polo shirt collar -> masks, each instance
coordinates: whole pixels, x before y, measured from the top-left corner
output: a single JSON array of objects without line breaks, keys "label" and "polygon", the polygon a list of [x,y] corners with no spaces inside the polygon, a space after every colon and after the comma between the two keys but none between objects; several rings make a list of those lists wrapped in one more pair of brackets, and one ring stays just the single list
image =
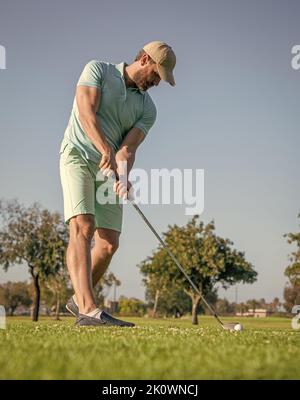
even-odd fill
[{"label": "polo shirt collar", "polygon": [[124,69],[128,64],[124,62],[122,62],[120,63],[115,65],[117,70],[118,70],[120,74],[122,79],[123,79],[124,85],[126,89],[130,89],[131,90],[140,92],[142,94],[145,92],[143,91],[138,88],[130,87],[131,88],[126,88],[126,84],[124,76]]}]

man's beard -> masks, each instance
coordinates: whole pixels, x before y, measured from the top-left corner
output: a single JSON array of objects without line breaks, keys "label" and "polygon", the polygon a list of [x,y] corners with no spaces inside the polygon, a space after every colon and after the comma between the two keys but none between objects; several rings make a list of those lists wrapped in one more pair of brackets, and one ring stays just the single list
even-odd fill
[{"label": "man's beard", "polygon": [[138,71],[134,74],[133,78],[133,82],[134,81],[137,88],[143,91],[145,91],[149,88],[147,84],[143,78],[143,76],[142,71]]}]

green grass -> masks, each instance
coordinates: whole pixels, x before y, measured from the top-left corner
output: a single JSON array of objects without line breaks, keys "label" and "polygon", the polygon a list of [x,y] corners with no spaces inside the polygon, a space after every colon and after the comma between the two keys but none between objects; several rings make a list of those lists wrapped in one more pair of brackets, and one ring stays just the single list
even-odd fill
[{"label": "green grass", "polygon": [[100,328],[91,327],[85,328],[74,327],[74,318],[66,318],[58,322],[44,317],[37,323],[33,323],[27,318],[8,318],[7,330],[0,330],[0,379],[300,379],[300,331],[292,330],[290,319],[276,318],[250,319],[238,318],[245,328],[244,333],[230,333],[219,328],[212,317],[199,317],[199,326],[192,326],[190,319],[167,319],[157,320],[137,318],[128,319],[136,323],[135,328],[116,328],[112,327]]}]

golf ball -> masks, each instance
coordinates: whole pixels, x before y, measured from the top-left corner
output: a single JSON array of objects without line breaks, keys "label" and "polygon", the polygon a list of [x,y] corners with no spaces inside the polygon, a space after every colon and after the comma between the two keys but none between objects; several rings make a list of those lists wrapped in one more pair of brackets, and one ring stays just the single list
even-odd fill
[{"label": "golf ball", "polygon": [[242,325],[238,323],[238,324],[235,325],[234,328],[235,331],[242,331],[243,330],[243,326]]}]

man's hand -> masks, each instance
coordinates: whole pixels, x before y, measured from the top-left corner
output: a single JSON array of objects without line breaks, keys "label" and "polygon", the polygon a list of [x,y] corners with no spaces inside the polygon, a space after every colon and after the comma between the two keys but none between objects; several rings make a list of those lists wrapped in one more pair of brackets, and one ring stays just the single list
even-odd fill
[{"label": "man's hand", "polygon": [[108,146],[106,150],[102,154],[101,161],[99,165],[99,167],[104,176],[111,177],[118,177],[117,169],[117,165],[115,157],[115,153],[111,146]]},{"label": "man's hand", "polygon": [[120,180],[117,180],[114,184],[113,188],[116,193],[117,193],[119,197],[124,199],[128,199],[130,195],[133,197],[133,190],[132,185],[127,179],[127,185],[126,187],[126,183]]}]

